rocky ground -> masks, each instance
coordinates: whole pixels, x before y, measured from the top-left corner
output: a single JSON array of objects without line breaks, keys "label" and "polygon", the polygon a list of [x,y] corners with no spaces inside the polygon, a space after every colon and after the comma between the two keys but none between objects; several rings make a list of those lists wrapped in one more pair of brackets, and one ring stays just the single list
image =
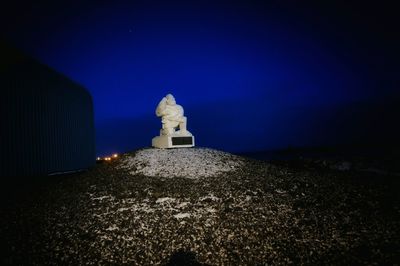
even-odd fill
[{"label": "rocky ground", "polygon": [[336,265],[383,264],[394,265],[400,261],[400,217],[399,176],[388,173],[364,172],[338,169],[271,163],[240,157],[209,149],[193,148],[194,149],[164,150],[145,149],[124,155],[118,159],[100,164],[86,172],[65,176],[54,176],[32,182],[9,186],[3,193],[0,227],[2,246],[1,265],[56,265],[60,264],[81,265],[154,265],[266,265],[297,264],[310,265],[321,264]]}]

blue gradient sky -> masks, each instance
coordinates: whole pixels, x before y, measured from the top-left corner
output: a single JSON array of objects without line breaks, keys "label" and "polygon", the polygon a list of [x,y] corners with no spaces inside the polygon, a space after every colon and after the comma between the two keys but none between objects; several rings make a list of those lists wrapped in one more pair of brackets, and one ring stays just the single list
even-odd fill
[{"label": "blue gradient sky", "polygon": [[[21,10],[16,5],[10,14],[21,12],[23,19],[18,20],[9,15],[4,22],[3,35],[29,54],[81,84],[91,92],[94,99],[98,155],[126,151],[150,145],[152,137],[158,133],[160,122],[153,113],[159,100],[167,93],[173,93],[186,112],[189,130],[196,136],[197,144],[237,152],[309,146],[383,143],[392,126],[379,118],[376,122],[382,128],[371,131],[371,120],[377,107],[386,117],[388,112],[395,116],[390,108],[396,101],[383,108],[388,100],[398,96],[398,68],[392,55],[396,42],[390,42],[391,34],[382,33],[382,28],[392,24],[380,24],[366,18],[372,14],[378,20],[382,14],[367,8],[360,10],[350,6],[308,6],[298,1],[272,1],[267,4],[263,1],[150,1],[88,2],[78,3],[61,1],[56,3],[36,4]],[[388,134],[395,140],[394,132]]]}]

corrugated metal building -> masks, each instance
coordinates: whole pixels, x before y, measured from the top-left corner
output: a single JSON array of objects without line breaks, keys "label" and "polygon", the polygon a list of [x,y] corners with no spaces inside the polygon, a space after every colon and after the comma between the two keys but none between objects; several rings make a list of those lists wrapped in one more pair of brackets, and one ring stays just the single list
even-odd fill
[{"label": "corrugated metal building", "polygon": [[0,99],[0,176],[43,175],[59,172],[73,171],[87,168],[95,164],[95,140],[92,97],[84,88],[48,67],[23,54],[19,51],[0,41],[0,86],[1,90]]}]

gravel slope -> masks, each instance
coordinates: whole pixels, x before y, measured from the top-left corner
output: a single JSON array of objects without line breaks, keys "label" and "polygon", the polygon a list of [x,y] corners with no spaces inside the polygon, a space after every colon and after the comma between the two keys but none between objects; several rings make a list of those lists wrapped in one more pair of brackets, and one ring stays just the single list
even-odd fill
[{"label": "gravel slope", "polygon": [[[319,264],[394,264],[400,260],[400,231],[398,180],[385,176],[348,172],[292,168],[239,157],[208,149],[195,148],[189,149],[160,151],[161,160],[154,159],[154,149],[145,149],[126,155],[115,161],[98,165],[88,172],[67,176],[52,177],[25,187],[18,187],[3,200],[4,206],[1,213],[2,265],[28,264],[41,265],[67,264],[74,265],[154,265],[246,265],[269,264],[277,265],[296,264],[312,265]],[[171,162],[165,158],[175,158],[173,163],[188,166],[174,173],[169,167]],[[179,153],[186,154],[179,163]]]},{"label": "gravel slope", "polygon": [[220,175],[221,173],[234,171],[242,166],[244,162],[240,157],[220,151],[204,148],[200,148],[162,149],[149,148],[137,151],[133,156],[126,156],[121,159],[117,168],[123,169],[127,169],[131,175],[139,174],[158,177],[171,178],[181,177],[194,179],[206,177],[215,177]]}]

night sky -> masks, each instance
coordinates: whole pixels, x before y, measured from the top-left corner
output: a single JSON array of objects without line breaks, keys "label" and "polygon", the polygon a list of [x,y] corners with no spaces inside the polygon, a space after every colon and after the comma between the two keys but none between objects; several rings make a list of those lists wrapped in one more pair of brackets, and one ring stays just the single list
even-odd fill
[{"label": "night sky", "polygon": [[395,8],[381,1],[370,4],[352,1],[250,1],[63,1],[39,2],[15,1],[12,6],[2,6],[1,11],[2,37],[28,54],[82,85],[92,94],[95,110],[97,154],[101,156],[115,152],[123,152],[151,145],[151,139],[159,133],[160,120],[153,114],[158,103],[167,93],[172,93],[183,107],[188,118],[188,129],[196,136],[196,145],[211,147],[233,152],[257,151],[295,147],[340,146],[399,147],[400,82],[398,17]]}]

